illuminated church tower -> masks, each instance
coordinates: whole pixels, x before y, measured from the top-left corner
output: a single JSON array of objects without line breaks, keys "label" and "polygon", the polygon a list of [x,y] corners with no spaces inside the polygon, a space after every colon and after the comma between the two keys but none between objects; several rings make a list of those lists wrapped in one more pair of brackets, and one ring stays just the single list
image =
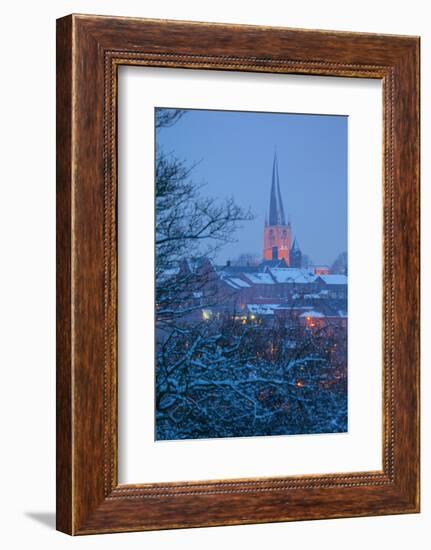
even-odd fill
[{"label": "illuminated church tower", "polygon": [[265,220],[263,258],[265,260],[280,260],[284,259],[287,265],[290,266],[291,234],[291,226],[289,221],[286,225],[285,215],[280,190],[277,156],[275,153],[273,165],[271,191],[270,196],[269,217]]}]

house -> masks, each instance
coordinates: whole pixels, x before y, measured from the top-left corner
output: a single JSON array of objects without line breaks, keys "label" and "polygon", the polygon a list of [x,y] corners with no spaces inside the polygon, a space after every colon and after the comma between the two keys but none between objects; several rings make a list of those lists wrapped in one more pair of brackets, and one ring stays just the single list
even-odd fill
[{"label": "house", "polygon": [[330,274],[326,275],[320,275],[317,279],[317,284],[320,290],[327,290],[330,298],[334,298],[343,299],[347,300],[348,286],[348,279],[346,275],[338,274]]}]

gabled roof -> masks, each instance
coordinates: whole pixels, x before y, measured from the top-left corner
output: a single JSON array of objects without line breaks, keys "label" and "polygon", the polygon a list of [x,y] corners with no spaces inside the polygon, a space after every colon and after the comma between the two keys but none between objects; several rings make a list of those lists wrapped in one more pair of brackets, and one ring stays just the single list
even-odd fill
[{"label": "gabled roof", "polygon": [[236,289],[245,288],[250,288],[250,286],[248,283],[241,279],[232,277],[225,277],[221,279],[231,287]]},{"label": "gabled roof", "polygon": [[326,284],[331,285],[347,285],[348,281],[348,279],[346,275],[338,274],[331,274],[327,275],[321,275],[319,276]]},{"label": "gabled roof", "polygon": [[317,276],[309,271],[303,268],[271,268],[268,270],[277,283],[305,284],[313,283],[317,278]]},{"label": "gabled roof", "polygon": [[252,284],[275,284],[273,279],[269,273],[261,272],[257,272],[259,273],[244,273],[244,275],[243,276],[247,278]]}]

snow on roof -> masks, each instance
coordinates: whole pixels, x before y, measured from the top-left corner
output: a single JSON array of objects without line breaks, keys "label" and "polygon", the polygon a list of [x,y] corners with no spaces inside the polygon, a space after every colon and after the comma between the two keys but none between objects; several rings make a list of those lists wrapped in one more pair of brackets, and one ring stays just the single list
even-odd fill
[{"label": "snow on roof", "polygon": [[269,273],[244,273],[244,276],[253,284],[274,284],[274,281]]},{"label": "snow on roof", "polygon": [[241,279],[232,277],[224,277],[223,279],[227,284],[233,288],[237,289],[242,288],[250,288],[250,285],[246,282]]},{"label": "snow on roof", "polygon": [[277,304],[247,304],[247,308],[250,313],[258,315],[272,315],[274,314],[274,310],[278,308],[280,306]]},{"label": "snow on roof", "polygon": [[331,274],[329,275],[320,275],[320,277],[326,284],[331,285],[347,285],[348,280],[346,275],[338,274]]},{"label": "snow on roof", "polygon": [[269,270],[272,276],[273,276],[277,283],[284,283],[303,284],[310,283],[314,282],[317,278],[317,276],[306,269],[296,268],[270,268]]},{"label": "snow on roof", "polygon": [[315,318],[322,318],[326,316],[320,312],[319,312],[312,310],[311,311],[307,311],[300,315],[302,316],[299,317],[308,318],[306,317]]},{"label": "snow on roof", "polygon": [[238,286],[242,288],[250,288],[250,285],[245,281],[239,278],[231,278],[231,282],[232,281]]}]

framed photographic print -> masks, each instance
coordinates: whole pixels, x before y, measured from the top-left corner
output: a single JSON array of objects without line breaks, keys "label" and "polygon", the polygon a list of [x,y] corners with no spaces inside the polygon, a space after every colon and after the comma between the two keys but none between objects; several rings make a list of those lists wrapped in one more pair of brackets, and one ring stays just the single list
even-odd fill
[{"label": "framed photographic print", "polygon": [[57,21],[57,528],[68,535],[419,512],[419,39],[414,37],[77,15],[68,16]]}]

